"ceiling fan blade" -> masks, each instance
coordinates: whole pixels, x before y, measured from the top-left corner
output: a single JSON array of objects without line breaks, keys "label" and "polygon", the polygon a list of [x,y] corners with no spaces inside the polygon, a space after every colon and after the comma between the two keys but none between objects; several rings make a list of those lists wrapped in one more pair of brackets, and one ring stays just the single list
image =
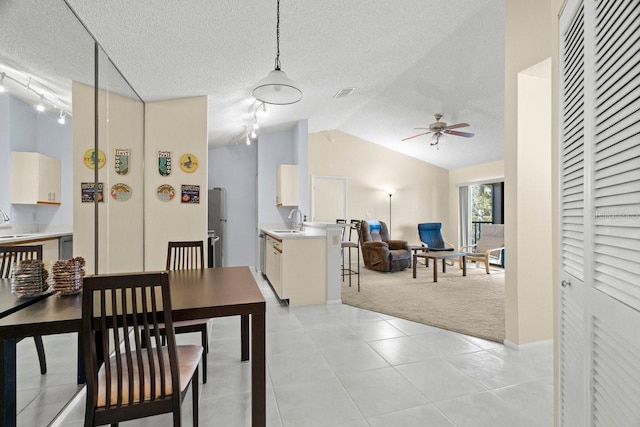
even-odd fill
[{"label": "ceiling fan blade", "polygon": [[469,138],[474,136],[474,133],[456,131],[450,130],[445,130],[444,133],[446,134],[458,136],[465,137]]},{"label": "ceiling fan blade", "polygon": [[449,125],[448,124],[447,129],[454,129],[459,128],[471,126],[467,123],[459,123],[457,124]]},{"label": "ceiling fan blade", "polygon": [[419,136],[425,135],[430,133],[432,132],[424,132],[426,133],[422,133],[412,136],[402,139],[402,141],[405,141],[410,139],[415,138]]},{"label": "ceiling fan blade", "polygon": [[430,130],[430,128],[418,127],[413,129],[420,130]]}]

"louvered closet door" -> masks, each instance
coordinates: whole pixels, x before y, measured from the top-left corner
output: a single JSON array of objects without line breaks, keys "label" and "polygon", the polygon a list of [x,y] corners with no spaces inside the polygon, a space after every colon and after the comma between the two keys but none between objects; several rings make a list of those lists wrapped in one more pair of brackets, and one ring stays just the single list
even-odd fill
[{"label": "louvered closet door", "polygon": [[[569,1],[561,17],[561,75],[562,87],[561,184],[561,278],[567,286],[561,287],[560,376],[560,425],[640,426],[640,0],[584,0],[584,5]],[[582,43],[583,72],[574,65],[580,56]],[[574,155],[574,145],[582,145],[582,153]],[[582,208],[584,223],[576,219]],[[582,129],[575,123],[584,122]]]},{"label": "louvered closet door", "polygon": [[585,425],[585,411],[587,399],[587,391],[585,379],[585,296],[584,273],[585,243],[585,114],[584,10],[582,3],[574,2],[566,8],[561,23],[560,45],[562,85],[561,102],[562,125],[560,141],[560,178],[561,216],[560,220],[561,258],[560,318],[560,362],[559,425],[581,427]]},{"label": "louvered closet door", "polygon": [[640,426],[640,0],[610,0],[596,2],[595,55],[595,123],[593,149],[593,200],[594,222],[593,233],[594,279],[591,291],[592,351],[592,394],[593,408],[592,421],[594,426]]}]

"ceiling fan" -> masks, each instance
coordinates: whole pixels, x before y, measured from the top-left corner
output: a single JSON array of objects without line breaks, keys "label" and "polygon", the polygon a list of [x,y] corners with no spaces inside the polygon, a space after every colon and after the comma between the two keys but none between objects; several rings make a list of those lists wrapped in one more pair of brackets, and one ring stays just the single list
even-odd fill
[{"label": "ceiling fan", "polygon": [[429,145],[437,145],[439,142],[439,138],[443,135],[454,135],[469,138],[474,136],[474,133],[456,131],[455,129],[469,126],[469,123],[460,123],[449,125],[445,122],[441,122],[440,119],[444,116],[438,113],[434,115],[436,122],[430,124],[428,128],[414,128],[420,130],[428,130],[425,132],[402,139],[403,141],[424,135],[430,134],[432,133],[435,138]]}]

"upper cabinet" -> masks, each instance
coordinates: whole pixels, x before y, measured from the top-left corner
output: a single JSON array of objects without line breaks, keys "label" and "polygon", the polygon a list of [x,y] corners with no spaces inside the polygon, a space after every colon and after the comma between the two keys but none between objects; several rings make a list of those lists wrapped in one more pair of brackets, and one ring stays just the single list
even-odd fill
[{"label": "upper cabinet", "polygon": [[60,205],[61,180],[61,164],[60,160],[38,153],[30,152],[11,152],[12,181],[11,188],[11,203],[16,204],[47,204]]},{"label": "upper cabinet", "polygon": [[290,165],[284,164],[278,166],[276,176],[276,206],[298,206],[299,202],[298,169],[298,165]]}]

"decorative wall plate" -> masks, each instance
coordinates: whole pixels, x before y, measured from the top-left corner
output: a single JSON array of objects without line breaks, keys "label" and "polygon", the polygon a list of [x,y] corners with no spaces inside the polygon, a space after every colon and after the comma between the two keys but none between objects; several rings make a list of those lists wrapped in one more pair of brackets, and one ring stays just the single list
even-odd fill
[{"label": "decorative wall plate", "polygon": [[171,185],[167,184],[163,184],[158,187],[156,191],[156,195],[160,200],[164,202],[168,202],[172,200],[174,198],[175,194],[175,190]]},{"label": "decorative wall plate", "polygon": [[89,149],[84,153],[83,160],[84,164],[90,169],[95,169],[97,163],[97,168],[102,168],[106,162],[106,157],[104,153],[99,149],[96,157],[94,149]]},{"label": "decorative wall plate", "polygon": [[198,167],[198,160],[196,156],[192,154],[188,153],[181,156],[180,161],[180,165],[181,169],[185,172],[190,173],[194,172]]},{"label": "decorative wall plate", "polygon": [[131,188],[127,184],[121,183],[117,183],[112,186],[111,191],[111,195],[114,200],[121,201],[126,201],[130,199],[132,192]]}]

